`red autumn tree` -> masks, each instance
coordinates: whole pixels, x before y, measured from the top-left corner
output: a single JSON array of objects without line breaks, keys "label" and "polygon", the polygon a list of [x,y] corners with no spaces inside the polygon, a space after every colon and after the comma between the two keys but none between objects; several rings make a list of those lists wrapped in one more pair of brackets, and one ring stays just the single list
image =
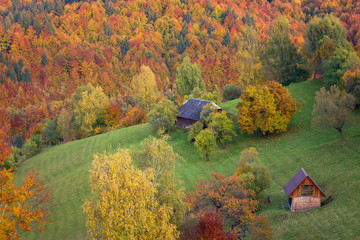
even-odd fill
[{"label": "red autumn tree", "polygon": [[123,111],[122,110],[120,106],[116,104],[110,103],[105,113],[105,117],[104,121],[107,126],[117,126],[119,123],[121,119]]},{"label": "red autumn tree", "polygon": [[260,223],[259,224],[258,217],[255,213],[258,202],[253,199],[254,195],[254,192],[243,187],[242,180],[239,176],[233,175],[228,178],[221,174],[212,172],[212,177],[208,180],[201,180],[196,185],[197,188],[189,195],[187,201],[191,204],[193,213],[201,216],[204,211],[214,211],[219,214],[225,223],[225,228],[230,229],[230,232],[239,238],[254,234],[259,230],[260,233],[264,231],[270,233],[266,239],[271,238],[272,233],[268,225]]},{"label": "red autumn tree", "polygon": [[120,126],[122,127],[126,127],[143,123],[146,121],[146,112],[142,109],[137,107],[133,107],[120,122]]},{"label": "red autumn tree", "polygon": [[229,240],[236,240],[237,236],[234,234],[223,231],[224,226],[224,222],[222,218],[217,212],[213,211],[214,212],[205,212],[199,219],[195,226],[191,229],[190,230],[187,235],[182,238],[188,240],[197,239],[206,239]]},{"label": "red autumn tree", "polygon": [[7,141],[8,140],[8,136],[5,131],[5,130],[0,128],[0,164],[3,165],[7,158],[10,153],[11,149],[11,147]]}]

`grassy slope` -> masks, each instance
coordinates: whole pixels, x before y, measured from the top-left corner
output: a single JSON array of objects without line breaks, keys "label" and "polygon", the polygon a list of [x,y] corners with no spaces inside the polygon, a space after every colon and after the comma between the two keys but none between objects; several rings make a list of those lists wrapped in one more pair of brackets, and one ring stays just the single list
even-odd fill
[{"label": "grassy slope", "polygon": [[48,224],[45,231],[40,233],[35,232],[25,235],[25,239],[86,239],[86,230],[84,216],[81,207],[85,198],[89,195],[90,189],[88,171],[91,166],[93,154],[98,152],[102,153],[106,150],[113,149],[119,146],[132,149],[138,147],[141,141],[149,135],[150,131],[147,125],[136,126],[119,130],[77,141],[53,147],[45,150],[33,158],[26,161],[17,171],[16,176],[25,174],[30,170],[34,170],[38,171],[41,178],[44,179],[53,192],[55,202],[58,206],[52,211],[51,216],[53,223]]},{"label": "grassy slope", "polygon": [[[267,193],[271,196],[273,203],[261,212],[270,219],[275,233],[275,239],[286,239],[295,238],[299,239],[336,238],[348,239],[360,234],[357,229],[359,222],[359,211],[357,207],[360,194],[356,189],[360,182],[360,163],[358,159],[360,148],[360,136],[356,136],[360,131],[360,113],[356,114],[354,124],[345,128],[346,141],[339,140],[338,132],[331,130],[326,134],[314,131],[310,127],[312,107],[314,103],[314,95],[321,85],[320,81],[313,81],[291,85],[288,90],[302,103],[302,109],[293,119],[289,126],[288,132],[281,134],[269,136],[240,134],[230,143],[227,149],[219,149],[210,156],[211,161],[206,163],[193,146],[186,141],[186,133],[180,130],[171,135],[170,143],[174,148],[185,160],[181,162],[177,170],[184,181],[187,190],[191,190],[199,179],[208,177],[210,171],[218,171],[228,175],[232,174],[237,167],[240,152],[245,148],[253,146],[258,149],[260,158],[272,172],[273,182]],[[53,223],[46,225],[46,231],[39,233],[31,233],[26,235],[26,239],[81,239],[86,237],[86,230],[82,211],[80,207],[90,191],[88,177],[88,172],[93,154],[120,145],[126,148],[138,148],[141,141],[151,134],[146,124],[115,131],[105,134],[51,148],[46,150],[23,164],[17,172],[17,176],[21,176],[31,169],[37,170],[53,190],[55,199],[58,206],[52,213]],[[334,202],[320,209],[309,212],[293,214],[283,209],[286,205],[287,199],[281,187],[298,171],[300,167],[304,168],[323,189],[327,195],[332,194],[335,198]],[[237,100],[225,103],[222,107],[226,110],[233,111]]]}]

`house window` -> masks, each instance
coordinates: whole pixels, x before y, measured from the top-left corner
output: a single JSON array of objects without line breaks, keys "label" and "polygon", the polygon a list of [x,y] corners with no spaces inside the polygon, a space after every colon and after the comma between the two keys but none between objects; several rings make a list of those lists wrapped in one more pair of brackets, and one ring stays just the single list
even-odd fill
[{"label": "house window", "polygon": [[312,196],[313,194],[313,185],[302,185],[301,194],[303,196]]}]

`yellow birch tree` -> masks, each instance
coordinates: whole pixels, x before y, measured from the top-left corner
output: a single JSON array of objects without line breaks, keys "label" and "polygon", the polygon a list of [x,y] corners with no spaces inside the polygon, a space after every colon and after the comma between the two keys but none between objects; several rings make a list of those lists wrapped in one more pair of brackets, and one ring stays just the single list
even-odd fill
[{"label": "yellow birch tree", "polygon": [[92,168],[90,171],[90,177],[92,192],[92,196],[84,202],[83,209],[86,216],[86,222],[90,239],[176,239],[179,235],[175,225],[169,223],[171,215],[171,209],[165,205],[160,206],[155,196],[157,191],[153,184],[154,178],[154,171],[150,169],[142,171],[133,167],[129,151],[117,149],[119,150],[112,154],[95,155],[92,164]]},{"label": "yellow birch tree", "polygon": [[[87,90],[82,91],[79,96],[79,100],[75,102],[74,106],[74,110],[75,118],[79,125],[82,132],[88,135],[94,130],[93,126],[99,116],[104,113],[107,107],[109,100],[107,96],[104,93],[101,87],[93,87],[90,83],[86,87]],[[73,99],[77,99],[74,97],[73,95]]]},{"label": "yellow birch tree", "polygon": [[131,87],[132,92],[135,99],[138,104],[142,107],[148,111],[150,110],[151,106],[159,100],[159,92],[156,84],[155,77],[155,76],[151,69],[147,66],[142,65],[140,69],[140,73],[134,76],[132,80]]}]

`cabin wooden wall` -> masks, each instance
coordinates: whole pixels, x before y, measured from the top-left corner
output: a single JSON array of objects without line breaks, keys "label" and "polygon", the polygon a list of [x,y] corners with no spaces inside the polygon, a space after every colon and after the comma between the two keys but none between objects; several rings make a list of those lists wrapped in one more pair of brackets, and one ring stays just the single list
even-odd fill
[{"label": "cabin wooden wall", "polygon": [[189,119],[181,118],[182,117],[177,117],[176,126],[177,127],[183,128],[187,129],[190,126],[197,122],[197,121]]},{"label": "cabin wooden wall", "polygon": [[[321,205],[321,197],[325,197],[321,192],[319,189],[312,180],[308,177],[307,176],[299,185],[290,195],[289,197],[292,198],[292,211],[298,212],[299,211],[304,211],[309,210],[320,207]],[[305,185],[312,185],[313,187],[313,192],[312,196],[302,196],[302,186]]]},{"label": "cabin wooden wall", "polygon": [[313,198],[319,198],[324,197],[324,196],[315,184],[311,181],[309,177],[306,177],[300,185],[291,193],[289,197],[292,198],[301,197],[301,191],[302,185],[313,185]]},{"label": "cabin wooden wall", "polygon": [[296,197],[292,199],[292,211],[298,212],[299,211],[304,211],[313,209],[317,208],[321,206],[321,198],[319,197],[315,198],[311,197]]}]

